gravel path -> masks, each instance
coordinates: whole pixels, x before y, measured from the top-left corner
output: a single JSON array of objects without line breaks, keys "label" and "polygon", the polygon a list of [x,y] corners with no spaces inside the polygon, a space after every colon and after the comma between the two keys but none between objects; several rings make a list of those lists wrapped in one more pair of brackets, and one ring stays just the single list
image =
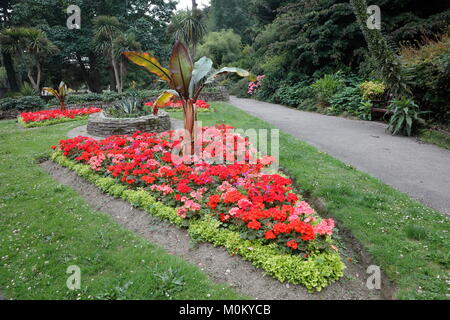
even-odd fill
[{"label": "gravel path", "polygon": [[282,130],[332,156],[374,177],[422,202],[426,205],[450,216],[450,150],[446,150],[433,145],[418,142],[415,138],[395,136],[386,133],[386,125],[382,123],[347,119],[315,113],[301,111],[274,104],[254,100],[231,97],[230,102],[235,106],[251,114],[268,122]]}]

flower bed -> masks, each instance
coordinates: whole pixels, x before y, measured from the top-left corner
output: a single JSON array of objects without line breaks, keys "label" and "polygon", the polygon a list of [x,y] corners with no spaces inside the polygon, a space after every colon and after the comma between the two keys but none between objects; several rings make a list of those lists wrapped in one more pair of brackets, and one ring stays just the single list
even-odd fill
[{"label": "flower bed", "polygon": [[[272,159],[266,156],[255,160],[255,163],[211,164],[200,162],[192,164],[178,163],[170,152],[180,144],[181,140],[171,130],[160,134],[150,133],[137,133],[131,136],[113,136],[100,141],[84,137],[62,140],[53,157],[55,161],[74,170],[113,196],[121,197],[159,217],[166,219],[180,226],[188,227],[191,236],[225,247],[232,254],[240,255],[279,280],[304,285],[310,290],[320,290],[343,275],[344,266],[330,237],[335,223],[330,219],[321,219],[308,204],[293,193],[291,180],[278,174],[265,174],[262,170],[271,163]],[[215,137],[230,131],[228,127],[222,126],[217,128],[203,128],[203,134],[215,130]],[[240,154],[250,161],[250,152],[241,148],[233,148]],[[248,141],[237,135],[233,134],[235,146],[237,142],[243,142],[248,148]],[[204,145],[204,152],[209,147]]]},{"label": "flower bed", "polygon": [[[158,108],[163,109],[166,111],[175,111],[173,112],[183,111],[182,104],[179,100],[175,102],[169,102],[165,105],[161,107]],[[195,104],[196,108],[197,108],[197,112],[208,112],[212,110],[211,106],[206,101],[202,100],[197,100]],[[155,102],[148,102],[144,104],[148,107],[153,107],[154,103]]]},{"label": "flower bed", "polygon": [[18,120],[24,127],[31,127],[44,126],[70,121],[86,119],[90,114],[96,113],[101,111],[101,108],[89,107],[91,108],[72,109],[64,110],[64,111],[56,109],[54,110],[45,110],[34,112],[25,112],[20,114]]}]

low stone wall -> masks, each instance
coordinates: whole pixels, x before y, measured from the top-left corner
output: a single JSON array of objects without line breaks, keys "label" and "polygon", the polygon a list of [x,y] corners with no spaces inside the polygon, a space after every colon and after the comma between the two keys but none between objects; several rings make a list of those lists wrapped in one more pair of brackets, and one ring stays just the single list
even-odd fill
[{"label": "low stone wall", "polygon": [[161,132],[170,130],[171,126],[169,115],[164,111],[160,110],[157,116],[152,115],[136,118],[109,118],[105,116],[103,112],[90,115],[87,127],[87,131],[90,135],[104,137],[115,135],[131,134],[137,131],[148,132]]},{"label": "low stone wall", "polygon": [[200,94],[199,99],[203,100],[207,102],[218,101],[229,101],[229,94],[226,88],[222,86],[217,87],[218,91],[216,92],[204,92]]}]

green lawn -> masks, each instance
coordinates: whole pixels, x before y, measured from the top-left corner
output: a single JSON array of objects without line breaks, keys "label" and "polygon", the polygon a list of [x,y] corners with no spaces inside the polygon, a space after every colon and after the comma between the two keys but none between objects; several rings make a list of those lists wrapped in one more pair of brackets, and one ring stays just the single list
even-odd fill
[{"label": "green lawn", "polygon": [[419,135],[419,139],[425,142],[432,144],[434,144],[442,148],[450,150],[450,136],[435,130],[425,129],[424,129],[420,131]]},{"label": "green lawn", "polygon": [[[19,130],[13,121],[0,121],[0,128],[0,289],[10,298],[52,298],[56,299],[75,298],[112,298],[175,299],[238,298],[232,290],[213,284],[195,267],[166,253],[122,228],[105,215],[94,211],[71,189],[57,183],[37,166],[35,159],[47,155],[49,146],[56,143],[72,128],[79,126],[81,122],[66,123],[37,129]],[[406,195],[282,132],[280,138],[280,163],[308,194],[325,200],[327,208],[331,215],[342,222],[365,247],[386,273],[400,287],[396,297],[404,299],[446,299],[450,244],[449,238],[450,222],[442,214],[424,206]],[[224,103],[214,103],[216,112],[198,115],[204,124],[225,123],[241,128],[271,128],[267,123]],[[74,293],[66,288],[66,267],[75,264],[82,268],[82,291]],[[182,117],[179,113],[173,117]]]},{"label": "green lawn", "polygon": [[[302,189],[313,196],[322,198],[326,203],[327,209],[332,216],[342,222],[367,249],[373,259],[398,286],[397,299],[447,299],[448,287],[446,282],[450,265],[450,241],[449,237],[450,221],[442,214],[425,206],[374,178],[362,173],[303,142],[281,131],[280,136],[280,163],[300,185]],[[217,123],[224,123],[240,128],[272,128],[269,124],[225,103],[214,103],[216,112],[209,114],[200,114],[199,118],[205,126]],[[174,117],[181,117],[175,113]]]},{"label": "green lawn", "polygon": [[[172,255],[121,227],[105,214],[92,210],[75,191],[58,183],[37,166],[36,159],[49,154],[50,146],[57,143],[72,128],[80,126],[83,122],[74,122],[28,130],[18,129],[14,121],[0,121],[0,289],[7,298],[18,299],[225,299],[242,298],[227,286],[212,283],[198,268]],[[71,291],[66,288],[67,268],[72,264],[81,268],[81,291]]]}]

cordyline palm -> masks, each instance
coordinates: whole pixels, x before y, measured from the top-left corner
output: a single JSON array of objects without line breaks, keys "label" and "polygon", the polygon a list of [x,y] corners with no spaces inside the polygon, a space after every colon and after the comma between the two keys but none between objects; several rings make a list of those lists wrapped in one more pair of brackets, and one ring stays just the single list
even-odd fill
[{"label": "cordyline palm", "polygon": [[66,84],[62,81],[59,86],[58,89],[48,88],[49,87],[43,88],[43,91],[48,93],[52,95],[58,99],[60,104],[60,110],[66,110],[65,101],[65,99],[67,95],[70,91],[71,90],[67,88]]},{"label": "cordyline palm", "polygon": [[127,71],[127,59],[121,53],[134,50],[140,50],[141,46],[132,33],[123,33],[118,36],[114,41],[114,53],[117,60],[119,72],[119,92],[123,91],[123,84],[126,77]]},{"label": "cordyline palm", "polygon": [[104,53],[110,59],[114,74],[116,90],[120,93],[123,90],[120,86],[120,77],[118,64],[116,59],[115,40],[121,33],[121,25],[119,21],[116,17],[110,16],[98,16],[93,19],[94,29],[94,40],[98,50]]},{"label": "cordyline palm", "polygon": [[234,73],[251,81],[255,81],[257,78],[247,71],[239,68],[226,67],[212,73],[212,60],[203,56],[194,65],[188,49],[180,41],[176,41],[172,51],[169,63],[169,68],[162,67],[158,60],[149,53],[133,52],[124,52],[123,54],[131,61],[136,64],[145,68],[150,72],[154,74],[167,83],[171,90],[167,90],[160,95],[155,103],[153,112],[157,115],[159,107],[163,106],[174,97],[178,97],[182,102],[184,114],[184,127],[187,133],[189,133],[184,146],[184,155],[194,154],[195,130],[195,123],[197,119],[195,103],[205,85],[214,82],[221,75],[229,73]]},{"label": "cordyline palm", "polygon": [[172,33],[175,40],[180,40],[187,44],[191,44],[192,56],[196,57],[196,49],[201,40],[207,32],[206,27],[204,22],[203,13],[197,9],[182,11],[173,17],[172,22],[169,26],[169,32]]},{"label": "cordyline palm", "polygon": [[[48,56],[55,54],[60,50],[49,40],[44,32],[38,29],[30,28],[13,28],[3,30],[0,34],[0,43],[2,47],[2,50],[18,57],[22,64],[26,66],[28,79],[32,85],[34,90],[40,92],[40,84],[42,76],[42,68],[41,64],[43,59]],[[35,67],[36,69],[36,76],[33,75]]]}]

